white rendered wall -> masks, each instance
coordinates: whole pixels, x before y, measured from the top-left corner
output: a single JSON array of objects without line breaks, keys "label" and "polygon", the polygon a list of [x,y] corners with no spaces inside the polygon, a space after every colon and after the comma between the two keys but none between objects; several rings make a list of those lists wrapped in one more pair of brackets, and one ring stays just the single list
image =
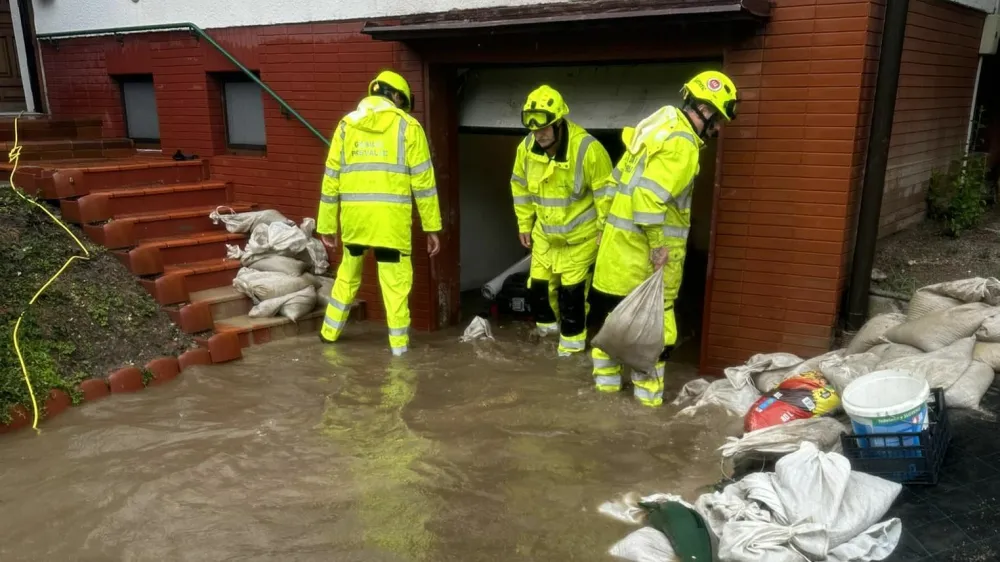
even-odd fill
[{"label": "white rendered wall", "polygon": [[994,13],[997,9],[997,0],[946,0],[952,3],[957,4],[971,8],[988,13]]},{"label": "white rendered wall", "polygon": [[[536,5],[539,0],[33,0],[36,29],[38,34],[96,29],[190,22],[204,28],[216,28],[324,21],[346,20],[449,11],[449,10]],[[545,0],[546,4],[572,0]]]}]

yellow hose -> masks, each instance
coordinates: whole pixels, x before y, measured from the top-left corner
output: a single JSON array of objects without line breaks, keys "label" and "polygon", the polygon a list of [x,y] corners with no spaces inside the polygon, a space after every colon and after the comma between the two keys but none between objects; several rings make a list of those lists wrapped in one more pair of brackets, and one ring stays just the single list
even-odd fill
[{"label": "yellow hose", "polygon": [[21,149],[18,136],[18,123],[23,111],[14,119],[14,146],[9,152],[9,162],[14,164],[10,176],[10,185],[12,190],[25,201],[38,207],[62,228],[76,243],[84,253],[84,255],[72,255],[55,274],[36,292],[20,315],[15,325],[12,336],[15,350],[31,398],[34,416],[32,427],[36,432],[40,414],[37,401],[25,361],[20,349],[18,333],[23,317],[44,291],[63,273],[75,259],[89,260],[91,256],[87,248],[60,219],[55,216],[43,205],[26,196],[15,184],[14,179],[18,166]]}]

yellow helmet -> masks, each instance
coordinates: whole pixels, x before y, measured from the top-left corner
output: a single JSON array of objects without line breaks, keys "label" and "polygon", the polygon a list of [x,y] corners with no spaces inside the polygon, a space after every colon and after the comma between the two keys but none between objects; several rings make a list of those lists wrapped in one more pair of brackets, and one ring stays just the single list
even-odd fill
[{"label": "yellow helmet", "polygon": [[414,101],[412,92],[408,83],[404,77],[395,72],[386,70],[379,73],[377,77],[370,82],[368,93],[371,95],[389,95],[394,91],[399,93],[405,98],[405,105],[400,108],[407,112],[412,109]]},{"label": "yellow helmet", "polygon": [[569,109],[560,93],[548,85],[542,85],[529,94],[522,109],[521,116],[522,125],[531,130],[538,130],[549,126],[569,114]]},{"label": "yellow helmet", "polygon": [[710,105],[714,107],[726,121],[731,121],[737,116],[739,99],[739,94],[733,81],[724,73],[717,71],[705,71],[697,75],[684,85],[681,91],[684,101],[697,100]]}]

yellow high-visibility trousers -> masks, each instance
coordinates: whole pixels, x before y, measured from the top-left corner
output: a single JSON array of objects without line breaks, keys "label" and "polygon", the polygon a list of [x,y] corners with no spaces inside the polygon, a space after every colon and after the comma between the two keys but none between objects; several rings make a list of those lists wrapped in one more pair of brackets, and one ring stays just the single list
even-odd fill
[{"label": "yellow high-visibility trousers", "polygon": [[[410,321],[410,313],[407,300],[412,289],[413,270],[410,256],[391,250],[375,249],[379,283],[386,314],[389,333],[389,343],[393,355],[401,355],[408,350]],[[353,248],[349,250],[345,248],[340,266],[339,266],[321,331],[321,336],[325,341],[336,342],[342,333],[349,315],[350,307],[356,296],[361,284],[365,249]]]}]

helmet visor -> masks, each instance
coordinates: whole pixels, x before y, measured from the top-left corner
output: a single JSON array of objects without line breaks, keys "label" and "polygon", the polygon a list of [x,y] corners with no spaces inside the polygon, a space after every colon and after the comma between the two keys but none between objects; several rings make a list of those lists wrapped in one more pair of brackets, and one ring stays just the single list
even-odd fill
[{"label": "helmet visor", "polygon": [[534,109],[536,110],[524,110],[521,114],[521,124],[530,130],[537,130],[542,129],[554,123],[556,117],[554,113],[548,111]]}]

